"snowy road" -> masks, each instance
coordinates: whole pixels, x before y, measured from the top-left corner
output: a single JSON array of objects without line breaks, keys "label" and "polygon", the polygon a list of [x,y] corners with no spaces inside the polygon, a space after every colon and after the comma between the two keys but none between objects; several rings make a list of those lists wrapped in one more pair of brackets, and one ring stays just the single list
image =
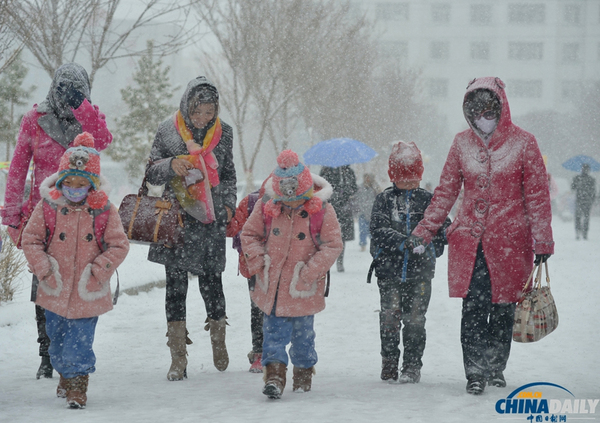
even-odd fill
[{"label": "snowy road", "polygon": [[[114,311],[100,317],[95,344],[98,371],[91,375],[87,409],[70,411],[54,392],[59,378],[36,380],[35,373],[39,364],[33,306],[28,300],[27,279],[14,302],[0,306],[0,422],[79,422],[304,422],[467,422],[528,421],[525,414],[500,415],[495,410],[496,402],[520,386],[537,382],[550,382],[570,390],[577,399],[600,399],[600,335],[595,326],[600,319],[600,218],[592,218],[590,241],[575,241],[572,224],[554,219],[556,254],[549,262],[553,291],[561,318],[558,330],[537,344],[514,344],[506,375],[508,388],[488,388],[480,398],[466,394],[459,337],[461,300],[447,298],[446,255],[439,259],[427,324],[427,339],[421,383],[414,385],[390,385],[379,380],[380,365],[378,327],[379,296],[376,284],[365,284],[370,255],[360,252],[356,241],[347,245],[345,274],[332,271],[331,290],[326,310],[315,317],[319,361],[311,393],[293,394],[289,385],[280,401],[269,400],[261,394],[262,377],[247,372],[249,365],[246,355],[251,348],[249,324],[249,300],[246,281],[236,274],[236,254],[230,249],[224,281],[229,320],[227,341],[231,362],[226,372],[220,374],[213,366],[208,333],[201,329],[206,315],[196,283],[191,284],[188,299],[188,327],[194,344],[189,347],[188,380],[170,383],[166,378],[170,357],[165,335],[164,288],[133,296],[122,295]],[[146,247],[133,246],[131,254],[119,271],[122,289],[164,279],[163,268],[145,261]],[[600,404],[594,414],[563,414],[565,421],[600,421]],[[543,388],[543,398],[574,399],[562,390]]]}]

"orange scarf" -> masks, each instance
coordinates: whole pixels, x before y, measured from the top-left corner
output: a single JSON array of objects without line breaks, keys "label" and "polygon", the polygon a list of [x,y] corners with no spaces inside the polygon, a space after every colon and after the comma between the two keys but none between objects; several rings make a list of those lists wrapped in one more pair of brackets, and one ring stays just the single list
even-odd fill
[{"label": "orange scarf", "polygon": [[220,141],[222,134],[221,122],[218,117],[212,127],[208,129],[201,146],[194,141],[193,135],[186,125],[180,110],[174,114],[174,125],[187,147],[189,154],[177,156],[177,158],[187,160],[202,173],[205,179],[187,187],[184,177],[177,177],[172,180],[171,184],[178,200],[186,212],[204,224],[212,223],[215,219],[214,206],[211,193],[211,188],[219,184],[218,163],[213,151]]}]

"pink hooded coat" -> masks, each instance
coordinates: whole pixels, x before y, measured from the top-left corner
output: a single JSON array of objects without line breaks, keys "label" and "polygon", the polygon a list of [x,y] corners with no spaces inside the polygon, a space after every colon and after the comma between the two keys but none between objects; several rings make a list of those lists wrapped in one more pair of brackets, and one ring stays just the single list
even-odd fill
[{"label": "pink hooded coat", "polygon": [[448,242],[448,276],[450,296],[465,298],[470,285],[478,244],[482,244],[490,275],[493,303],[506,303],[518,301],[527,278],[532,270],[534,254],[553,254],[554,248],[551,225],[551,210],[546,170],[535,137],[512,123],[508,102],[502,82],[496,77],[477,78],[467,89],[467,93],[477,89],[488,89],[497,94],[502,106],[501,117],[487,147],[469,121],[472,128],[457,134],[450,149],[438,186],[422,220],[412,233],[429,242],[442,224],[464,186],[464,197],[456,218],[446,231]]},{"label": "pink hooded coat", "polygon": [[[60,159],[67,149],[47,135],[37,122],[38,118],[45,114],[37,113],[37,104],[23,117],[17,142],[8,174],[4,208],[2,212],[2,223],[6,225],[19,226],[23,204],[23,198],[28,170],[35,151],[35,170],[34,179],[35,183],[32,200],[33,205],[38,203],[40,199],[39,189],[42,181],[57,171]],[[82,132],[88,132],[92,134],[95,140],[95,149],[100,151],[106,148],[112,142],[112,136],[107,128],[104,114],[99,111],[98,107],[91,104],[86,98],[78,108],[73,110],[73,114],[82,127]]]},{"label": "pink hooded coat", "polygon": [[[333,191],[331,185],[324,179],[312,173],[315,189],[322,188],[313,194],[322,200],[326,209],[320,233],[320,244],[318,249],[311,236],[309,215],[303,206],[294,210],[283,207],[280,215],[272,218],[270,235],[265,246],[265,228],[262,203],[259,199],[241,233],[242,248],[247,261],[250,274],[256,276],[256,286],[251,296],[256,305],[267,314],[271,313],[277,295],[275,315],[279,317],[295,317],[313,315],[325,309],[324,293],[326,284],[325,277],[327,272],[341,253],[343,246],[339,224],[333,206],[324,202],[330,198]],[[265,187],[267,196],[274,197],[272,182],[268,180]]]},{"label": "pink hooded coat", "polygon": [[39,275],[40,280],[37,292],[36,304],[52,312],[69,319],[89,318],[105,313],[113,308],[110,285],[110,279],[117,267],[123,262],[129,250],[129,243],[125,233],[116,207],[111,203],[108,221],[104,234],[104,241],[108,248],[102,253],[94,236],[93,216],[87,210],[91,207],[86,203],[81,206],[69,206],[63,196],[55,200],[48,195],[58,178],[58,172],[43,181],[41,189],[42,198],[57,205],[55,229],[49,247],[45,251],[46,229],[43,207],[43,202],[38,203],[24,231],[22,245],[23,251],[34,274]]}]

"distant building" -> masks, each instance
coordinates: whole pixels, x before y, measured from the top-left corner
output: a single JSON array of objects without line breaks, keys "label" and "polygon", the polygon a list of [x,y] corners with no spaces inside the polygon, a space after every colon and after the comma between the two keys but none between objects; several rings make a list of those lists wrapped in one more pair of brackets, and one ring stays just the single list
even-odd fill
[{"label": "distant building", "polygon": [[513,116],[533,111],[552,109],[559,111],[570,110],[582,91],[592,84],[600,85],[600,0],[511,0],[500,2],[493,0],[355,0],[351,3],[355,13],[365,13],[377,22],[377,29],[380,33],[381,52],[402,65],[422,70],[422,92],[424,97],[438,105],[441,112],[446,114],[448,126],[454,131],[466,127],[460,106],[468,82],[474,77],[498,76],[505,82]]}]

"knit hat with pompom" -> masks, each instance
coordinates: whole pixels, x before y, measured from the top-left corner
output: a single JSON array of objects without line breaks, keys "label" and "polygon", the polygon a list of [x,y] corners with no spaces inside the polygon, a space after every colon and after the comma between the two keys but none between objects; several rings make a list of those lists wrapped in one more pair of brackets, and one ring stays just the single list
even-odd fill
[{"label": "knit hat with pompom", "polygon": [[280,207],[275,204],[283,201],[288,202],[300,200],[306,200],[304,207],[307,212],[312,214],[318,211],[322,208],[322,199],[313,196],[313,180],[309,169],[299,161],[298,154],[291,150],[286,150],[281,152],[277,159],[278,166],[271,174],[272,187],[275,195],[272,200],[267,203],[266,207],[270,215],[277,216],[280,212]]},{"label": "knit hat with pompom", "polygon": [[400,141],[393,146],[392,152],[389,158],[389,166],[388,173],[391,182],[412,182],[421,180],[424,169],[421,152],[413,141],[408,143]]},{"label": "knit hat with pompom", "polygon": [[91,186],[87,199],[88,205],[93,208],[101,208],[105,206],[108,200],[107,194],[100,190],[100,157],[99,153],[94,147],[94,139],[92,135],[86,131],[76,136],[73,142],[73,147],[66,150],[59,163],[58,176],[54,189],[50,191],[51,198],[57,199],[61,196],[62,182],[69,176],[80,176],[85,178],[90,182]]}]

